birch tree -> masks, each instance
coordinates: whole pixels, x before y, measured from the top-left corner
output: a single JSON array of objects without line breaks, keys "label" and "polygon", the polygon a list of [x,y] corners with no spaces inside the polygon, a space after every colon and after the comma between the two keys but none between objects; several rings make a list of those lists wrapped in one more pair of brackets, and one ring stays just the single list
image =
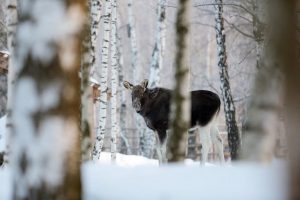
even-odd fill
[{"label": "birch tree", "polygon": [[20,12],[20,22],[16,39],[15,68],[16,78],[12,117],[14,121],[12,147],[12,159],[13,199],[81,199],[80,166],[80,129],[79,125],[80,89],[80,82],[78,74],[80,67],[81,32],[83,31],[84,17],[84,0],[69,1],[65,0],[37,1],[23,0]]},{"label": "birch tree", "polygon": [[112,76],[111,77],[112,99],[111,97],[111,121],[112,125],[111,136],[111,159],[114,164],[116,161],[117,141],[117,137],[119,130],[119,128],[117,118],[117,96],[118,76],[118,66],[117,55],[118,57],[117,50],[117,2],[116,0],[112,0],[112,9],[111,30],[111,67],[112,65],[111,72]]},{"label": "birch tree", "polygon": [[[14,87],[15,79],[16,75],[14,63],[14,51],[16,43],[15,42],[16,29],[18,21],[17,2],[16,0],[6,0],[7,13],[6,14],[6,24],[8,32],[7,39],[8,45],[8,49],[10,53],[10,56],[8,68],[7,91],[7,107],[6,112],[7,110],[6,123],[6,135],[11,136],[12,128],[11,111],[12,113],[12,103]],[[5,161],[8,158],[4,158]]]},{"label": "birch tree", "polygon": [[[133,81],[135,84],[139,82],[140,76],[140,72],[141,72],[138,66],[138,51],[137,44],[136,31],[132,8],[133,4],[133,0],[129,0],[128,5],[128,32],[130,40],[131,50],[131,64],[133,77]],[[140,140],[141,141],[143,141],[143,138],[145,133],[145,129],[143,125],[143,120],[141,116],[135,115],[136,117],[136,128],[139,134]],[[142,147],[143,149],[143,144],[140,143],[141,148],[141,152],[143,155]]]},{"label": "birch tree", "polygon": [[92,43],[90,55],[91,55],[91,70],[94,71],[96,70],[95,61],[96,63],[96,50],[98,37],[99,31],[99,26],[100,22],[102,5],[103,5],[102,0],[89,0],[90,2],[90,7],[91,25],[91,43]]},{"label": "birch tree", "polygon": [[[91,64],[91,24],[90,26],[91,19],[91,15],[86,15],[84,30],[84,37],[82,43],[81,58],[82,56],[81,65],[81,128],[82,134],[81,141],[82,161],[86,161],[91,159],[92,143],[92,134],[91,136],[92,124],[91,126],[92,116],[89,112],[91,110],[90,106],[91,106],[92,91],[90,90],[89,81],[90,72]],[[90,5],[89,7],[87,0],[85,7],[86,13],[90,10]]]},{"label": "birch tree", "polygon": [[[122,142],[121,147],[124,146],[126,147],[126,152],[127,154],[131,154],[131,151],[128,140],[126,137],[126,108],[127,110],[126,103],[126,92],[123,88],[124,74],[124,70],[125,70],[123,62],[122,44],[121,37],[120,37],[118,29],[117,30],[117,55],[118,53],[117,60],[119,68],[119,73],[118,71],[119,77],[119,89],[120,89],[118,93],[119,95],[119,105],[121,105],[119,109],[119,123],[120,129],[119,131]],[[120,19],[119,21],[117,17],[117,27],[120,27]]]},{"label": "birch tree", "polygon": [[[160,71],[163,66],[163,60],[165,48],[166,20],[166,8],[167,0],[158,0],[157,3],[157,24],[155,36],[155,42],[151,60],[150,68],[149,85],[151,87],[158,87],[160,80],[160,74],[159,76]],[[153,131],[147,128],[146,128],[144,136],[142,139],[143,148],[142,149],[143,156],[150,158],[154,157],[153,156],[153,151],[154,147],[155,139]]]},{"label": "birch tree", "polygon": [[100,91],[101,89],[100,96],[99,117],[99,121],[96,134],[96,138],[92,156],[93,160],[97,160],[100,158],[100,154],[103,146],[103,142],[106,129],[107,109],[107,99],[108,81],[107,83],[108,78],[108,74],[109,54],[110,41],[111,9],[111,0],[106,0],[105,3],[104,19],[104,23],[103,27],[104,31],[102,49],[102,56],[100,84]]},{"label": "birch tree", "polygon": [[152,87],[158,87],[160,81],[160,77],[159,75],[161,67],[162,69],[163,64],[163,60],[165,45],[166,24],[165,20],[166,18],[166,8],[167,0],[158,0],[157,13],[157,28],[155,36],[155,42],[151,60],[150,74],[149,81],[149,86]]},{"label": "birch tree", "polygon": [[215,6],[215,14],[216,28],[215,26],[216,34],[217,48],[219,73],[220,77],[222,97],[224,105],[224,109],[226,122],[228,135],[228,141],[230,149],[231,157],[232,160],[236,160],[238,157],[240,145],[239,132],[236,121],[235,116],[235,107],[233,101],[230,85],[228,71],[227,56],[225,40],[226,38],[224,29],[223,8],[223,0],[215,0],[216,5]]},{"label": "birch tree", "polygon": [[187,140],[187,133],[190,123],[190,113],[191,107],[190,103],[189,80],[188,53],[188,42],[189,22],[189,18],[190,0],[178,0],[179,4],[177,13],[176,24],[176,44],[177,48],[175,60],[176,69],[175,74],[175,87],[172,99],[171,106],[171,128],[170,139],[168,147],[168,158],[170,162],[182,161],[185,159]]},{"label": "birch tree", "polygon": [[263,21],[264,19],[263,14],[266,7],[265,4],[266,3],[265,0],[259,0],[261,1],[256,0],[252,0],[251,2],[253,11],[252,17],[253,29],[253,33],[254,39],[256,43],[256,66],[259,70],[261,68],[261,64],[262,56],[264,49],[264,34],[265,24]]}]

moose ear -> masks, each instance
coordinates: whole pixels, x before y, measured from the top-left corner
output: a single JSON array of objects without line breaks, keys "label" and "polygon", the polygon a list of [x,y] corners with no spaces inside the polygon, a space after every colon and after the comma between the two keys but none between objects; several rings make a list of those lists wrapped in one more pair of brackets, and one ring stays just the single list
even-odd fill
[{"label": "moose ear", "polygon": [[148,85],[148,81],[149,80],[145,79],[144,80],[141,84],[141,86],[145,89],[146,89]]},{"label": "moose ear", "polygon": [[124,81],[123,84],[126,89],[128,89],[132,90],[133,89],[133,85],[127,81]]}]

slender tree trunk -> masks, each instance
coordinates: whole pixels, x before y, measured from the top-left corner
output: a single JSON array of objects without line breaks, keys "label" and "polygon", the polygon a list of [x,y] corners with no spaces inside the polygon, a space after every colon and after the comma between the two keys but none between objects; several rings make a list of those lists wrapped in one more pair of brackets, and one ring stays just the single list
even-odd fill
[{"label": "slender tree trunk", "polygon": [[152,56],[150,69],[149,86],[152,87],[158,87],[160,81],[160,77],[159,74],[161,69],[163,65],[163,59],[165,42],[166,22],[165,23],[166,15],[166,8],[167,0],[158,0],[157,15],[157,28],[155,36],[155,42],[153,51]]},{"label": "slender tree trunk", "polygon": [[[138,52],[137,43],[136,32],[135,23],[133,15],[133,10],[132,8],[133,4],[133,0],[129,0],[128,5],[128,32],[130,40],[131,48],[131,62],[133,78],[133,81],[136,85],[140,80],[140,73],[141,73],[140,69],[138,65]],[[143,143],[143,139],[145,132],[145,128],[143,125],[144,123],[142,117],[138,115],[135,115],[136,119],[136,128],[139,134],[140,142],[140,151],[142,155],[143,153]]]},{"label": "slender tree trunk", "polygon": [[91,71],[93,72],[98,68],[95,66],[96,60],[96,50],[98,38],[99,27],[101,15],[103,0],[89,0],[91,5],[90,4],[91,11],[90,9],[91,21],[91,40],[92,44],[91,49]]},{"label": "slender tree trunk", "polygon": [[[89,82],[91,63],[91,28],[90,24],[91,20],[91,15],[86,15],[85,25],[84,30],[84,38],[82,42],[82,47],[81,54],[82,58],[81,63],[81,128],[82,134],[81,141],[82,161],[87,161],[91,159],[92,145],[92,123],[91,125],[92,120],[92,116],[89,112],[91,109],[92,95],[92,91],[90,88]],[[90,9],[87,1],[85,8],[87,14]]]},{"label": "slender tree trunk", "polygon": [[177,13],[176,26],[176,40],[177,50],[175,60],[176,65],[175,78],[175,87],[172,99],[171,110],[171,130],[170,139],[168,147],[168,158],[170,162],[183,161],[185,158],[187,142],[187,134],[190,122],[190,113],[191,107],[190,103],[189,80],[188,53],[188,42],[189,22],[189,18],[190,0],[179,0],[179,4]]},{"label": "slender tree trunk", "polygon": [[[122,140],[121,148],[121,150],[124,145],[126,148],[126,152],[127,154],[131,154],[131,151],[128,140],[126,137],[126,92],[123,88],[124,75],[124,71],[125,69],[123,63],[123,59],[121,42],[121,38],[117,30],[117,49],[118,57],[117,55],[119,70],[119,89],[120,89],[118,93],[119,93],[119,105],[121,105],[120,109],[119,110],[119,117],[120,131],[119,129],[120,136]],[[120,27],[120,21],[117,19],[118,26],[116,27]]]},{"label": "slender tree trunk", "polygon": [[80,98],[80,80],[78,74],[80,67],[80,58],[81,36],[85,17],[84,8],[85,2],[81,0],[72,1],[64,0],[40,1],[23,0],[20,12],[20,23],[16,40],[15,67],[16,78],[12,117],[14,124],[13,130],[12,153],[13,199],[81,199],[80,164],[80,120],[79,116]]},{"label": "slender tree trunk", "polygon": [[254,15],[252,15],[253,30],[253,34],[255,39],[256,45],[256,65],[257,69],[260,69],[261,67],[261,62],[264,49],[264,32],[265,26],[263,22],[262,21],[262,12],[266,11],[265,10],[265,8],[263,5],[265,2],[265,0],[252,0],[253,10]]},{"label": "slender tree trunk", "polygon": [[269,41],[265,45],[264,51],[262,53],[261,66],[257,73],[252,97],[249,103],[249,106],[247,120],[244,127],[242,153],[242,159],[260,162],[270,162],[272,158],[276,140],[276,135],[279,130],[278,126],[279,122],[278,120],[279,110],[282,106],[281,97],[282,99],[282,80],[281,65],[283,64],[281,60],[284,51],[281,47],[286,47],[284,43],[286,39],[280,35],[285,26],[283,22],[281,22],[286,20],[279,17],[285,15],[279,14],[284,11],[278,8],[281,7],[276,7],[281,0],[276,0],[270,4],[270,8],[267,9],[269,15],[267,19],[268,24],[272,27],[272,31],[265,31],[265,41]]},{"label": "slender tree trunk", "polygon": [[[163,66],[163,61],[165,45],[166,21],[165,23],[166,15],[166,8],[167,0],[158,0],[157,5],[157,28],[155,36],[155,42],[151,60],[150,70],[149,83],[150,87],[158,87],[160,80],[160,71]],[[155,137],[153,131],[147,128],[146,127],[145,133],[143,138],[141,138],[143,146],[143,151],[142,149],[143,156],[150,158],[154,157],[153,156],[153,152],[155,143]]]},{"label": "slender tree trunk", "polygon": [[[7,19],[6,20],[8,32],[7,39],[8,45],[8,49],[10,53],[9,63],[8,68],[7,91],[7,105],[6,112],[7,110],[6,123],[6,135],[10,137],[12,134],[11,135],[13,125],[11,120],[12,106],[13,95],[15,80],[16,75],[15,70],[14,57],[15,41],[16,29],[18,21],[17,2],[16,0],[6,0],[7,13],[6,14]],[[7,153],[4,153],[4,163],[8,162],[8,157],[6,157]],[[10,151],[7,148],[6,151]]]},{"label": "slender tree trunk", "polygon": [[93,150],[93,154],[92,156],[93,160],[96,160],[100,158],[100,154],[103,146],[104,138],[106,129],[107,109],[107,98],[108,82],[107,84],[108,76],[109,52],[110,40],[110,32],[111,28],[110,24],[111,20],[111,0],[105,0],[104,26],[104,32],[102,48],[102,58],[100,84],[101,93],[100,94],[100,98],[99,119],[99,123],[97,129],[95,145]]},{"label": "slender tree trunk", "polygon": [[224,28],[223,9],[222,0],[215,0],[216,6],[215,5],[216,12],[215,16],[216,26],[215,28],[216,32],[216,38],[218,50],[217,55],[218,53],[218,63],[221,86],[222,97],[224,105],[224,109],[226,121],[228,136],[228,141],[230,149],[231,157],[232,160],[236,160],[238,158],[239,154],[240,145],[239,132],[235,117],[235,108],[231,92],[228,72],[227,57],[226,47],[225,40],[226,38]]},{"label": "slender tree trunk", "polygon": [[118,57],[117,48],[117,4],[116,0],[112,0],[112,9],[111,30],[111,66],[112,64],[111,72],[112,76],[111,77],[111,86],[112,90],[111,107],[111,121],[112,125],[111,136],[111,159],[114,164],[116,162],[117,142],[117,135],[119,135],[119,125],[117,119],[117,100],[118,72],[118,64],[117,55]]}]

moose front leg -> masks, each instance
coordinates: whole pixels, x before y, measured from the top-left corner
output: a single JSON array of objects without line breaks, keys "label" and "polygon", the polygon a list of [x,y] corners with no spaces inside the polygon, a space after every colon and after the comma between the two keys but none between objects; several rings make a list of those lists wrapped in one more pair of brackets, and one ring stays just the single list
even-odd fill
[{"label": "moose front leg", "polygon": [[167,163],[166,148],[166,131],[158,131],[160,132],[155,131],[156,145],[156,151],[158,158],[159,162],[159,166],[160,165]]}]

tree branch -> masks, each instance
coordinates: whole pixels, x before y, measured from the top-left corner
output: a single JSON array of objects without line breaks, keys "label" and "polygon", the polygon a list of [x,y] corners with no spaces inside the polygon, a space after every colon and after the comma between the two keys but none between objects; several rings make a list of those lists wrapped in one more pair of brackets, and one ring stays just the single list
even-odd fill
[{"label": "tree branch", "polygon": [[229,22],[228,20],[224,18],[224,20],[230,27],[234,29],[241,34],[246,37],[248,37],[252,39],[255,39],[255,37],[249,34],[244,32],[240,29],[234,24]]}]

